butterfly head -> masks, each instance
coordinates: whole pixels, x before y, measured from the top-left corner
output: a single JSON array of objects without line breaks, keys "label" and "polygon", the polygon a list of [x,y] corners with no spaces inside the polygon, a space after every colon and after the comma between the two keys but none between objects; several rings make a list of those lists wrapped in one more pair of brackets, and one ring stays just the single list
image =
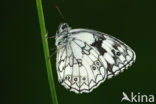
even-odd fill
[{"label": "butterfly head", "polygon": [[64,32],[68,32],[68,31],[70,28],[68,24],[66,23],[61,23],[59,26],[58,30],[58,34],[60,34]]}]

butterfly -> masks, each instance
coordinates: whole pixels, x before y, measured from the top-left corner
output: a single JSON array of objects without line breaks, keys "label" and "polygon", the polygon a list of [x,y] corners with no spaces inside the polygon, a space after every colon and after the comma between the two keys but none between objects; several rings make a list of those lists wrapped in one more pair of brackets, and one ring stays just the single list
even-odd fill
[{"label": "butterfly", "polygon": [[134,61],[135,63],[136,56],[135,52],[128,46],[124,43],[122,42],[118,39],[110,35],[97,31],[89,29],[73,29],[66,23],[61,23],[56,34],[55,40],[56,40],[55,44],[57,47],[57,59],[56,66],[58,77],[59,82],[67,89],[76,93],[88,93],[99,86],[99,85],[107,79],[109,79],[117,75],[121,72],[122,72],[130,66],[131,66]]}]

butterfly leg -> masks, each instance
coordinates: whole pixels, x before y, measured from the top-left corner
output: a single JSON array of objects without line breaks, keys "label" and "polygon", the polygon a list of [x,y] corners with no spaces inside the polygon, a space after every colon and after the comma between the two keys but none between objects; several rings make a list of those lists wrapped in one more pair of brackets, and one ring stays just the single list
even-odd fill
[{"label": "butterfly leg", "polygon": [[56,37],[54,36],[48,36],[48,32],[47,31],[45,38],[49,39],[54,38]]},{"label": "butterfly leg", "polygon": [[55,36],[46,36],[46,38],[51,39],[51,38],[55,38]]}]

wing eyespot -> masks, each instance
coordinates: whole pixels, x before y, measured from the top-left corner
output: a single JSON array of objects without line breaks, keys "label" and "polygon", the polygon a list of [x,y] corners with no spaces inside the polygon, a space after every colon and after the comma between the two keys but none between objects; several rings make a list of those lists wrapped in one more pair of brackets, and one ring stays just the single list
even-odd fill
[{"label": "wing eyespot", "polygon": [[102,66],[101,65],[101,64],[98,60],[94,62],[94,66],[95,65],[98,67]]},{"label": "wing eyespot", "polygon": [[82,65],[82,60],[81,59],[77,59],[78,66],[81,67]]},{"label": "wing eyespot", "polygon": [[116,52],[116,55],[119,56],[122,54],[120,52]]},{"label": "wing eyespot", "polygon": [[91,68],[93,69],[91,70],[96,70],[97,69],[95,65],[94,64]]},{"label": "wing eyespot", "polygon": [[77,82],[78,80],[77,76],[75,79],[74,77],[74,82]]}]

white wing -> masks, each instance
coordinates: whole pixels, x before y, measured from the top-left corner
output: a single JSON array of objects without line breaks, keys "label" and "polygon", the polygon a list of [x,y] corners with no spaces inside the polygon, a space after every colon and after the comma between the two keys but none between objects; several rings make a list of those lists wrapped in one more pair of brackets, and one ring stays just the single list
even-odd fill
[{"label": "white wing", "polygon": [[99,32],[91,30],[83,29],[74,29],[69,32],[70,36],[69,39],[69,43],[63,48],[58,51],[57,56],[57,68],[58,76],[59,80],[63,86],[64,86],[68,89],[77,93],[90,92],[95,88],[99,86],[101,84],[100,83],[104,82],[106,78],[110,78],[114,76],[127,67],[135,60],[135,53],[126,45],[120,41],[115,38]]}]

